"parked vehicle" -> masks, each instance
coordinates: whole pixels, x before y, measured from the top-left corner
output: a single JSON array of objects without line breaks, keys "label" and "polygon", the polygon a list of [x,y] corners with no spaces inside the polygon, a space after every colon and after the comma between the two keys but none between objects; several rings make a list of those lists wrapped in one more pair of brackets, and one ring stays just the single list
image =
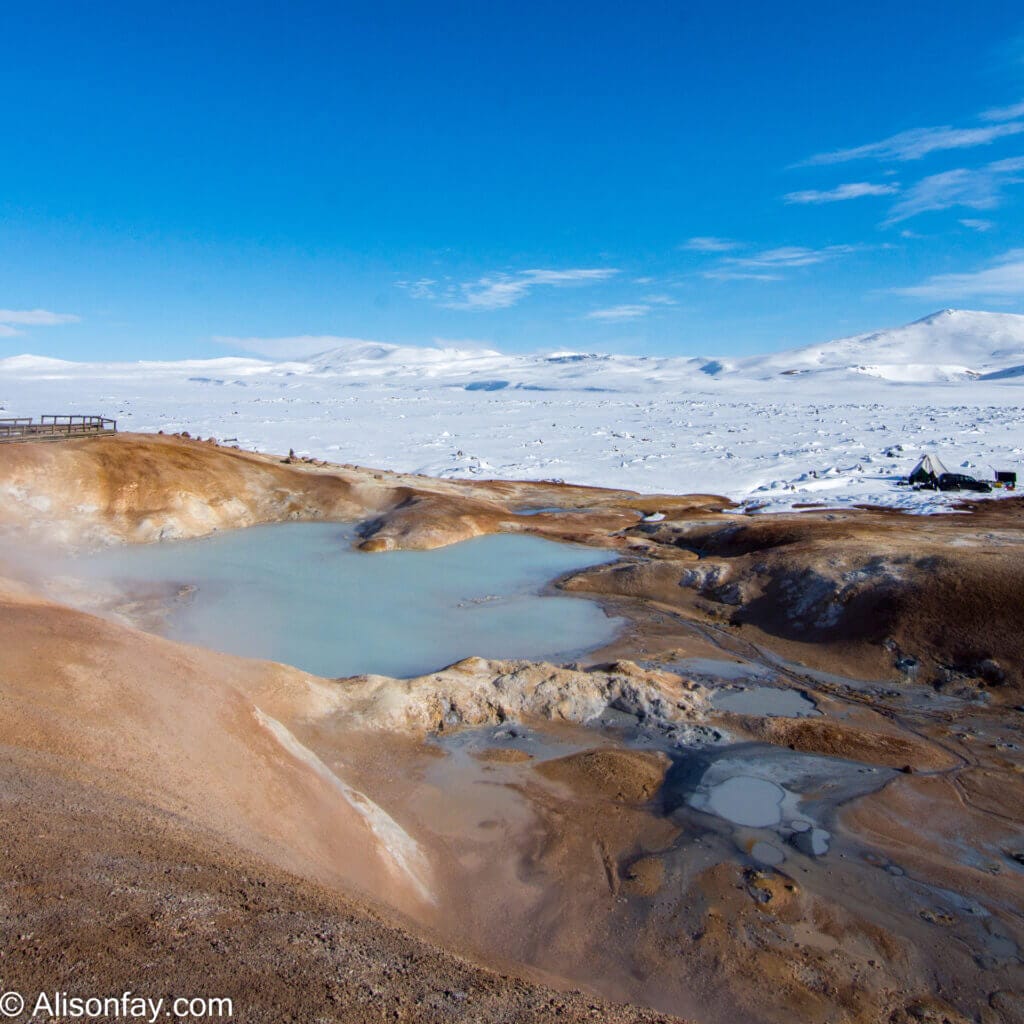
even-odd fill
[{"label": "parked vehicle", "polygon": [[937,482],[938,489],[942,491],[972,491],[986,493],[991,492],[992,488],[988,482],[975,479],[965,474],[951,473],[943,473],[938,477]]}]

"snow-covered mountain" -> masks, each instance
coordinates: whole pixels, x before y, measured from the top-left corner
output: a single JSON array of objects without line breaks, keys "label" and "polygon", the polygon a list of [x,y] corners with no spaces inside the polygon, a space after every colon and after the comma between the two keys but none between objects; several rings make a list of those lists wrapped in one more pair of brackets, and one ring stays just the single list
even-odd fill
[{"label": "snow-covered mountain", "polygon": [[800,375],[839,371],[902,383],[924,383],[974,378],[1017,370],[1024,374],[1024,316],[1020,315],[947,309],[900,327],[863,334],[815,345],[731,362],[731,372],[746,376],[770,377],[777,374]]},{"label": "snow-covered mountain", "polygon": [[491,377],[480,382],[496,390],[501,386],[602,386],[616,389],[632,383],[680,382],[702,372],[705,377],[765,380],[774,377],[849,375],[903,383],[951,382],[990,376],[1000,380],[1024,375],[1024,315],[946,309],[907,325],[760,356],[737,358],[625,356],[569,352],[513,356],[492,350],[406,347],[365,342],[336,348],[305,360],[310,372],[355,377],[419,376],[468,381],[474,378]]},{"label": "snow-covered mountain", "polygon": [[633,386],[678,384],[702,377],[723,381],[762,381],[774,378],[812,377],[824,383],[835,377],[920,384],[1024,377],[1024,315],[945,309],[910,324],[775,353],[744,358],[626,356],[572,352],[514,355],[484,349],[421,348],[363,342],[334,349],[304,360],[303,372],[352,378],[417,377],[496,390],[508,387],[623,390]]},{"label": "snow-covered mountain", "polygon": [[304,360],[310,373],[356,378],[376,379],[397,376],[415,376],[429,379],[453,374],[467,376],[486,374],[516,364],[520,357],[510,356],[494,350],[404,346],[370,342],[358,342],[341,346],[319,353]]},{"label": "snow-covered mountain", "polygon": [[305,360],[304,372],[358,378],[415,377],[490,390],[519,388],[623,390],[641,386],[676,385],[702,378],[735,383],[783,378],[811,377],[823,385],[836,378],[927,384],[985,379],[1008,380],[1024,376],[1024,315],[944,310],[907,325],[764,355],[742,358],[624,356],[575,352],[511,355],[492,350],[412,347],[367,343],[339,347]]}]

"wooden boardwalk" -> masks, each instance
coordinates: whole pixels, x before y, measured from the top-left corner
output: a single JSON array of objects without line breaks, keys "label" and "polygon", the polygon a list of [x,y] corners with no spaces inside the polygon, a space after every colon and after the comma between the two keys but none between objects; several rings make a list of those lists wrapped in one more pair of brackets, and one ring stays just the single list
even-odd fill
[{"label": "wooden boardwalk", "polygon": [[10,418],[0,418],[0,442],[50,441],[89,436],[96,436],[116,433],[117,427],[115,420],[96,415],[42,415],[37,422],[30,417]]}]

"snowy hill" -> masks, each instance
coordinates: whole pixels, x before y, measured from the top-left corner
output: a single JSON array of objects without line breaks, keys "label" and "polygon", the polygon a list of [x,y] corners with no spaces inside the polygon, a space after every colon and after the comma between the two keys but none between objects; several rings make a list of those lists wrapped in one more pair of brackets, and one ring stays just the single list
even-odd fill
[{"label": "snowy hill", "polygon": [[842,371],[897,382],[931,382],[960,380],[1002,372],[1024,364],[1024,315],[946,309],[904,326],[734,362],[733,372],[746,376],[797,375],[825,371]]},{"label": "snowy hill", "polygon": [[319,353],[305,360],[316,372],[351,374],[363,369],[387,372],[394,369],[439,366],[488,364],[492,360],[509,358],[494,350],[404,346],[371,342],[354,342]]},{"label": "snowy hill", "polygon": [[22,372],[29,373],[55,371],[63,369],[72,369],[80,364],[69,361],[59,359],[28,354],[24,354],[0,359],[0,373],[11,372]]}]

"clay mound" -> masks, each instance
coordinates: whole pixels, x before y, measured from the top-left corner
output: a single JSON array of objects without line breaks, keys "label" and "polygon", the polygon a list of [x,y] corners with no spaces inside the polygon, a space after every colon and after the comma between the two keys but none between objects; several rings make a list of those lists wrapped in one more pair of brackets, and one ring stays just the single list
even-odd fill
[{"label": "clay mound", "polygon": [[623,870],[624,878],[622,888],[627,894],[637,896],[650,896],[656,894],[661,888],[664,878],[664,864],[661,858],[654,856],[643,856],[634,861]]},{"label": "clay mound", "polygon": [[205,535],[215,530],[297,519],[355,519],[368,501],[382,500],[379,493],[370,494],[355,474],[321,474],[282,464],[280,460],[169,436],[124,434],[88,440],[5,446],[0,467],[0,525],[14,525],[45,540],[72,546],[82,543],[140,542]]},{"label": "clay mound", "polygon": [[331,684],[286,666],[241,659],[171,643],[77,611],[0,591],[0,649],[4,652],[0,686],[0,745],[51,756],[62,772],[219,834],[226,841],[298,875],[371,892],[393,890],[413,913],[432,901],[426,855],[393,819],[316,757],[285,725],[297,709],[309,716],[329,702]]},{"label": "clay mound", "polygon": [[672,673],[646,669],[626,660],[586,670],[567,669],[541,662],[501,661],[470,657],[431,675],[404,680],[374,675],[344,678],[332,698],[338,723],[350,728],[416,733],[439,732],[458,726],[496,724],[530,717],[583,724],[598,718],[609,705],[633,714],[648,724],[661,726],[666,735],[694,728],[707,701],[702,691]]},{"label": "clay mound", "polygon": [[753,738],[803,752],[847,759],[880,766],[901,769],[908,766],[915,771],[941,771],[950,769],[960,762],[953,754],[937,745],[910,735],[907,731],[888,733],[845,725],[824,719],[802,719],[766,718],[761,720],[747,719],[746,732]]},{"label": "clay mound", "polygon": [[661,786],[670,761],[664,753],[599,748],[544,762],[535,769],[545,777],[568,785],[582,795],[599,797],[619,802],[642,803],[652,800]]},{"label": "clay mound", "polygon": [[430,550],[487,534],[499,532],[506,514],[504,508],[495,502],[465,496],[431,495],[411,495],[386,514],[366,525],[361,550],[371,553],[392,550]]}]

